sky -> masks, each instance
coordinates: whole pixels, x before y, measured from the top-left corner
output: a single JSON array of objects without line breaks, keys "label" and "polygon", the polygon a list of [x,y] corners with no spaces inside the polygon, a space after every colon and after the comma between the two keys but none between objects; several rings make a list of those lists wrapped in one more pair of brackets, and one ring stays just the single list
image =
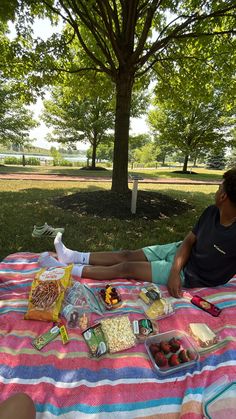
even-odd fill
[{"label": "sky", "polygon": [[[47,19],[36,19],[34,25],[33,25],[35,37],[39,37],[44,40],[51,36],[54,32],[60,32],[63,23],[59,23],[57,27],[51,25],[50,21],[46,18]],[[44,148],[49,149],[53,146],[57,147],[59,145],[57,143],[47,142],[46,137],[50,130],[41,120],[40,125],[30,131],[30,138],[33,139],[35,138],[33,145]],[[145,121],[145,117],[141,118],[131,118],[130,126],[131,130],[131,134],[135,135],[149,132],[148,131],[148,127]],[[33,111],[35,118],[39,120],[40,115],[42,111],[43,107],[42,99],[38,97],[37,103],[30,106],[30,109]],[[14,38],[15,32],[14,26],[10,21],[9,25],[10,33],[10,38]],[[77,148],[81,150],[88,149],[89,146],[85,144],[78,144]]]}]

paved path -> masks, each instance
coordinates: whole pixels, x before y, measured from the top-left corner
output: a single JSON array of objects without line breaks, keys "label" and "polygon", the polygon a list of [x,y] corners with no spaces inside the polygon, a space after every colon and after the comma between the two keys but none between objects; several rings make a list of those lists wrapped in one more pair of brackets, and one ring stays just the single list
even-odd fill
[{"label": "paved path", "polygon": [[[28,173],[0,173],[0,179],[15,180],[27,180],[50,181],[72,181],[77,182],[75,181],[82,182],[111,182],[111,177],[97,177],[69,176],[58,174],[50,174]],[[179,178],[159,178],[155,179],[151,178],[144,178],[143,180],[139,180],[140,183],[159,184],[180,184],[203,185],[219,185],[220,181],[210,180],[181,179]],[[129,182],[132,183],[132,179],[129,179]]]}]

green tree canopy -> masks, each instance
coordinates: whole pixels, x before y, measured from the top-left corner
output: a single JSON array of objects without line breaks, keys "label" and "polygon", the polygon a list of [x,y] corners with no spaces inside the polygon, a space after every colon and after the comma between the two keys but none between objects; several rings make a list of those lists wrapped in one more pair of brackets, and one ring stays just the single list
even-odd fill
[{"label": "green tree canopy", "polygon": [[3,79],[0,79],[0,143],[3,145],[15,144],[22,145],[26,144],[29,140],[29,130],[37,126],[37,122],[33,118],[32,113],[24,104],[24,102],[17,92],[13,83],[7,82]]},{"label": "green tree canopy", "polygon": [[213,148],[220,150],[220,149],[225,147],[225,134],[221,111],[217,108],[217,104],[211,104],[207,105],[203,103],[186,103],[187,107],[179,108],[173,108],[166,100],[165,103],[160,104],[157,109],[150,112],[149,119],[151,125],[156,132],[158,132],[157,139],[157,144],[172,145],[173,149],[181,150],[184,156],[184,160],[183,171],[186,172],[189,156],[203,150],[207,151]]},{"label": "green tree canopy", "polygon": [[51,135],[47,138],[51,141],[57,142],[62,144],[71,145],[81,142],[89,142],[92,148],[92,168],[95,168],[97,147],[102,142],[106,142],[107,138],[107,130],[114,128],[114,113],[112,95],[112,91],[106,90],[98,96],[91,94],[83,95],[83,98],[78,97],[78,93],[74,91],[72,87],[55,87],[52,92],[52,100],[44,100],[44,106],[43,119],[47,126],[54,128]]},{"label": "green tree canopy", "polygon": [[142,147],[138,149],[138,148],[134,150],[134,160],[137,162],[143,163],[144,165],[148,163],[156,161],[156,158],[158,154],[158,150],[159,151],[156,144],[155,143],[150,141],[142,146]]},{"label": "green tree canopy", "polygon": [[[183,52],[187,58],[183,61],[178,59],[175,63],[168,63],[168,70],[166,70],[166,65],[157,64],[155,69],[159,75],[159,80],[155,88],[155,98],[154,103],[155,107],[149,114],[149,123],[156,141],[161,147],[171,147],[175,150],[181,150],[184,157],[183,171],[187,170],[188,159],[190,155],[195,156],[200,153],[215,149],[219,151],[226,147],[226,141],[228,146],[234,143],[231,133],[235,120],[233,115],[234,111],[234,95],[232,87],[234,83],[234,77],[233,70],[230,66],[221,79],[220,79],[217,66],[212,65],[212,62],[206,63],[200,57],[198,60],[193,59],[194,49],[194,43],[185,46]],[[233,53],[230,62],[234,60]]]},{"label": "green tree canopy", "polygon": [[136,161],[137,161],[137,157],[136,151],[141,149],[142,147],[151,142],[151,138],[150,138],[149,134],[141,134],[137,135],[130,135],[129,142],[129,162],[133,163],[132,164]]},{"label": "green tree canopy", "polygon": [[[63,66],[66,71],[80,72],[87,70],[104,73],[115,83],[116,95],[115,126],[114,159],[112,189],[122,193],[128,190],[128,148],[131,99],[135,81],[152,70],[156,62],[163,63],[176,61],[180,52],[182,60],[186,57],[181,53],[183,45],[192,41],[200,40],[199,45],[195,43],[198,53],[205,59],[211,59],[213,63],[217,54],[217,64],[223,68],[227,51],[230,52],[235,41],[233,37],[235,33],[235,1],[212,0],[207,2],[199,0],[180,1],[140,0],[18,0],[18,7],[17,11],[19,35],[23,33],[24,37],[21,41],[24,45],[22,56],[25,61],[31,60],[31,70],[24,65],[23,72],[32,71],[31,78],[36,86],[43,82],[42,73],[44,77],[44,81],[49,83],[52,76],[48,69],[60,71]],[[61,38],[54,36],[47,44],[36,40],[35,49],[30,50],[30,30],[26,31],[25,27],[31,23],[30,17],[38,16],[42,17],[47,16],[55,22],[59,16],[67,25]],[[70,58],[67,62],[68,42],[74,42],[74,56],[70,51]],[[76,43],[80,45],[87,57],[87,61],[77,53]],[[221,57],[221,48],[225,55]],[[59,66],[54,65],[58,60]]]},{"label": "green tree canopy", "polygon": [[207,159],[207,168],[212,169],[216,169],[223,170],[225,167],[227,160],[225,156],[225,152],[223,149],[222,152],[218,153],[220,152],[214,151],[209,153]]}]

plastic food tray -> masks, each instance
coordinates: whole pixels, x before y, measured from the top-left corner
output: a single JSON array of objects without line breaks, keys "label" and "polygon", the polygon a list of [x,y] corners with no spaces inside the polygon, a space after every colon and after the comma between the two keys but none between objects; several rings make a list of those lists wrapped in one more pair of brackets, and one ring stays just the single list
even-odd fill
[{"label": "plastic food tray", "polygon": [[204,343],[201,343],[198,338],[199,337],[195,336],[190,327],[191,325],[190,323],[189,328],[189,334],[190,336],[193,340],[200,355],[203,354],[207,353],[212,352],[223,346],[227,344],[227,340],[226,339],[222,339],[211,329],[204,323],[196,323],[197,325],[199,324],[203,326],[206,333],[206,337],[207,337],[207,333],[209,333],[209,341],[206,339]]},{"label": "plastic food tray", "polygon": [[[167,317],[172,316],[170,315],[174,314],[174,307],[171,302],[171,299],[167,298],[160,298],[162,299],[153,302],[149,305],[146,304],[142,301],[141,303],[143,307],[145,314],[150,320],[160,320]],[[164,305],[164,311],[162,314],[158,314],[158,310],[159,309],[155,310],[155,304],[159,304],[160,300]]]},{"label": "plastic food tray", "polygon": [[[181,331],[177,330],[158,334],[154,336],[151,336],[146,339],[145,344],[147,351],[152,363],[154,368],[158,374],[163,375],[167,375],[183,369],[188,368],[194,365],[199,359],[199,355],[195,347],[192,343],[188,335]],[[160,357],[153,350],[153,344],[157,344],[157,347],[163,342],[168,345],[172,338],[179,341],[180,345],[178,349],[174,351],[170,348],[170,352],[165,355],[161,347],[158,352],[165,357],[167,361],[167,365],[163,366],[158,366],[155,357]],[[180,361],[181,355],[186,355],[187,351],[189,351],[191,355],[191,360],[188,356],[188,361],[184,362]],[[173,358],[178,358],[179,364],[175,365],[169,365],[172,355],[177,355]]]},{"label": "plastic food tray", "polygon": [[209,395],[209,397],[205,400],[204,405],[204,413],[206,418],[211,419],[221,419],[225,418],[230,419],[236,419],[236,382],[232,382],[221,387],[219,384],[211,386],[212,390]]},{"label": "plastic food tray", "polygon": [[[102,303],[103,307],[107,310],[113,310],[120,307],[122,303],[121,297],[119,292],[116,287],[115,290],[115,291],[119,300],[116,304],[110,304],[106,303],[104,299],[101,294],[102,289],[103,290],[105,291],[105,288],[102,288],[98,293],[98,297],[100,302]],[[113,287],[111,285],[111,288],[115,288]]]}]

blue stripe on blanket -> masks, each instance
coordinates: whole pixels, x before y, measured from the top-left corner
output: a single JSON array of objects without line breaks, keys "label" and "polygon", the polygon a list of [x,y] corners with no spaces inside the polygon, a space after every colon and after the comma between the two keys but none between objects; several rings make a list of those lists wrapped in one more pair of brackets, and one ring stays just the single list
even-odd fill
[{"label": "blue stripe on blanket", "polygon": [[135,403],[113,404],[103,404],[99,406],[95,406],[83,404],[75,404],[71,406],[67,407],[62,407],[58,408],[51,404],[43,404],[45,405],[36,404],[37,411],[43,412],[48,411],[56,416],[64,414],[75,411],[80,412],[87,414],[96,414],[104,412],[123,412],[127,411],[130,412],[144,409],[149,408],[168,405],[181,405],[182,401],[182,398],[159,398],[150,401],[148,400],[141,402],[136,401]]},{"label": "blue stripe on blanket", "polygon": [[[170,375],[163,376],[150,369],[134,367],[136,368],[128,368],[112,369],[102,368],[98,371],[91,370],[86,368],[81,368],[77,370],[73,370],[73,381],[77,381],[85,379],[89,382],[94,383],[104,380],[108,380],[112,382],[121,379],[133,379],[137,380],[139,378],[169,378]],[[71,373],[72,369],[68,369],[59,370],[51,365],[45,364],[41,366],[35,366],[34,369],[27,365],[14,367],[13,369],[8,366],[0,364],[0,374],[7,379],[14,379],[14,377],[22,379],[38,379],[43,376],[54,380],[52,381],[70,382],[72,378]],[[191,374],[194,372],[199,371],[208,366],[212,366],[226,362],[236,358],[236,350],[230,350],[225,351],[223,355],[213,354],[204,359],[202,359],[191,367],[187,367],[182,370],[172,372],[171,377],[173,378],[183,377],[186,373]]]}]

